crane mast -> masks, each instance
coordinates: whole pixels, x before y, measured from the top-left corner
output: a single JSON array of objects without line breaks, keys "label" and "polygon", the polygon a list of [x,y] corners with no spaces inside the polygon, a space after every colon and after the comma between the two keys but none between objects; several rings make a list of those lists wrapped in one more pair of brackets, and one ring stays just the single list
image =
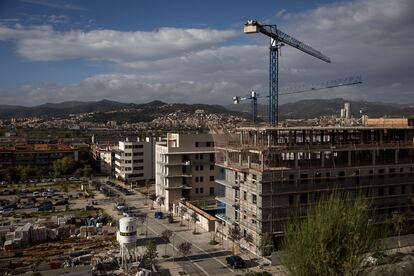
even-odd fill
[{"label": "crane mast", "polygon": [[278,68],[278,56],[280,48],[285,44],[291,46],[317,58],[329,63],[331,62],[330,58],[324,55],[320,52],[300,41],[277,29],[277,25],[264,25],[259,23],[255,20],[248,20],[244,26],[244,33],[248,34],[257,33],[262,33],[270,38],[269,73],[269,122],[273,124],[278,124],[278,115],[279,93],[278,89],[279,85]]}]

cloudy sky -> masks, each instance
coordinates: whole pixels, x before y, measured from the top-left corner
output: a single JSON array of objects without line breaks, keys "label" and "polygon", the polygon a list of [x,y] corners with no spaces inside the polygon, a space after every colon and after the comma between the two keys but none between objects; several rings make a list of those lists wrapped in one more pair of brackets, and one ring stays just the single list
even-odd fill
[{"label": "cloudy sky", "polygon": [[306,0],[284,1],[205,1],[199,0],[165,1],[114,1],[96,0],[80,1],[58,0],[1,0],[0,7],[0,104],[25,105],[29,106],[50,102],[58,102],[70,100],[99,100],[104,98],[119,101],[140,103],[156,100],[171,102],[230,104],[232,96],[248,94],[252,89],[264,95],[268,90],[268,39],[262,35],[245,35],[242,31],[243,23],[248,19],[253,18],[265,23],[277,24],[280,29],[319,50],[331,58],[332,63],[328,64],[287,46],[282,48],[280,63],[280,79],[281,87],[358,75],[362,76],[364,85],[332,89],[314,93],[300,94],[281,98],[282,103],[307,98],[333,98],[342,97],[347,99],[407,103],[414,103],[414,0],[358,0],[352,1]]}]

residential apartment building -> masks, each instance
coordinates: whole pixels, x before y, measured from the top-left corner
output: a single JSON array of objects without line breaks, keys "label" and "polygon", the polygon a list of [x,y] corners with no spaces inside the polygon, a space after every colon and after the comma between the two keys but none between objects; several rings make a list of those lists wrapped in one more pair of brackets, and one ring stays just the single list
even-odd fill
[{"label": "residential apartment building", "polygon": [[115,146],[107,145],[92,144],[91,149],[92,157],[95,163],[95,166],[99,169],[101,173],[109,175],[114,175],[115,171],[115,154],[116,148]]},{"label": "residential apartment building", "polygon": [[177,212],[178,204],[181,200],[195,200],[215,196],[216,190],[215,177],[217,172],[215,165],[215,154],[213,138],[211,134],[187,134],[167,133],[167,141],[161,143],[157,143],[155,152],[156,170],[156,194],[159,198],[163,198],[163,205],[165,210]]},{"label": "residential apartment building", "polygon": [[395,126],[319,127],[243,127],[226,134],[219,131],[215,134],[216,156],[216,164],[220,169],[216,182],[219,184],[217,199],[225,210],[215,216],[220,219],[217,230],[227,237],[230,227],[238,227],[243,237],[240,241],[240,245],[255,252],[260,252],[259,244],[265,232],[273,235],[274,245],[278,247],[283,236],[284,224],[294,216],[305,216],[307,208],[334,191],[346,193],[353,198],[361,194],[369,198],[379,223],[383,222],[394,212],[404,213],[409,216],[413,214],[413,204],[411,196],[414,192],[414,126]]},{"label": "residential apartment building", "polygon": [[132,141],[127,138],[123,141],[119,141],[118,147],[115,151],[115,177],[127,183],[136,183],[143,182],[146,180],[154,179],[155,175],[154,164],[154,151],[156,140],[157,139],[148,137],[142,140],[138,138],[134,141]]},{"label": "residential apartment building", "polygon": [[13,146],[4,147],[0,147],[0,168],[3,168],[13,166],[24,166],[28,165],[43,166],[48,167],[52,166],[53,162],[57,160],[67,156],[72,158],[76,161],[78,161],[79,155],[79,151],[76,147],[64,144],[17,144]]}]

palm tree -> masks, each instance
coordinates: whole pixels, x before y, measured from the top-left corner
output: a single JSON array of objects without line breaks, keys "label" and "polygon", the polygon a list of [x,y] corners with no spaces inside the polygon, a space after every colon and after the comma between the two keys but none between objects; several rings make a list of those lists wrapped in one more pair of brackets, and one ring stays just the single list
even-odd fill
[{"label": "palm tree", "polygon": [[240,228],[236,225],[230,228],[229,229],[229,236],[233,243],[233,254],[235,254],[235,247],[236,241],[240,240],[241,236]]}]

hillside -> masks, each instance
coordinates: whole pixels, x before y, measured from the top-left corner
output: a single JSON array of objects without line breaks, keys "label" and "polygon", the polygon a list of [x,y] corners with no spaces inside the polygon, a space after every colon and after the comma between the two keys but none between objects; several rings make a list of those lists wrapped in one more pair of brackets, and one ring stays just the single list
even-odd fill
[{"label": "hillside", "polygon": [[[0,119],[20,118],[37,117],[46,119],[51,117],[60,118],[67,118],[71,115],[76,115],[88,113],[87,117],[89,121],[104,123],[108,121],[112,121],[132,123],[137,122],[149,122],[157,118],[176,113],[191,116],[200,110],[208,114],[214,114],[222,116],[231,115],[242,118],[250,118],[251,107],[249,103],[238,105],[230,105],[225,107],[218,105],[196,104],[185,104],[177,103],[171,104],[158,101],[154,101],[142,104],[128,103],[122,103],[105,99],[100,101],[88,102],[73,101],[58,103],[48,103],[37,106],[31,107],[4,105],[0,105]],[[360,101],[347,101],[343,99],[329,99],[327,100],[315,99],[313,100],[302,100],[297,102],[284,104],[279,107],[279,112],[281,119],[315,118],[321,116],[327,116],[338,115],[345,102],[351,102],[351,112],[354,117],[360,117],[362,109],[362,114],[366,114],[371,117],[388,116],[414,116],[414,105],[409,105]],[[258,108],[259,112],[259,116],[263,118],[267,117],[267,105],[259,104]]]},{"label": "hillside", "polygon": [[[323,116],[330,116],[335,115],[339,116],[340,110],[343,106],[345,102],[349,102],[351,105],[351,114],[355,117],[360,117],[362,113],[371,117],[390,116],[405,116],[407,117],[414,116],[414,105],[407,105],[377,102],[357,101],[349,101],[339,98],[337,99],[321,99],[303,100],[296,102],[283,104],[279,106],[279,112],[281,119],[286,119],[313,118]],[[237,105],[231,105],[227,106],[228,109],[241,112],[251,112],[251,106],[249,102],[245,104]],[[258,112],[260,117],[267,117],[267,105],[263,104],[258,104]]]}]

